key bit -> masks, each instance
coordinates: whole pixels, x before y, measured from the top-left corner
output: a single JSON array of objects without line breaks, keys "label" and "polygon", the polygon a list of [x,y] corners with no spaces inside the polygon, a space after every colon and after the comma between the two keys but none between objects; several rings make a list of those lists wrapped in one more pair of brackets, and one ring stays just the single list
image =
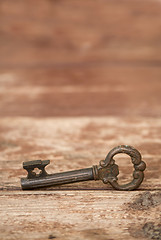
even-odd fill
[{"label": "key bit", "polygon": [[[28,173],[27,178],[21,178],[21,185],[23,190],[36,189],[36,188],[53,186],[77,182],[93,180],[101,180],[105,184],[110,183],[115,189],[120,190],[133,190],[139,187],[142,182],[144,178],[144,173],[142,172],[146,169],[146,164],[142,160],[140,152],[134,148],[130,146],[125,145],[121,145],[112,149],[108,154],[105,159],[100,161],[99,165],[95,165],[90,168],[83,169],[57,173],[53,174],[48,174],[44,168],[50,163],[50,160],[42,160],[44,161],[39,160],[24,162],[23,167]],[[115,164],[115,160],[112,158],[119,153],[124,153],[130,156],[134,166],[133,179],[130,183],[122,185],[118,185],[118,178],[119,170],[118,165]],[[38,168],[40,171],[39,175],[34,172],[35,168]]]},{"label": "key bit", "polygon": [[[26,171],[27,169],[28,174],[27,178],[30,179],[37,177],[46,177],[44,176],[48,175],[45,169],[45,168],[50,162],[50,160],[42,160],[44,161],[39,160],[35,160],[33,161],[23,162],[23,167]],[[33,172],[35,168],[37,168],[41,171],[40,172],[37,176],[36,174],[37,173]]]}]

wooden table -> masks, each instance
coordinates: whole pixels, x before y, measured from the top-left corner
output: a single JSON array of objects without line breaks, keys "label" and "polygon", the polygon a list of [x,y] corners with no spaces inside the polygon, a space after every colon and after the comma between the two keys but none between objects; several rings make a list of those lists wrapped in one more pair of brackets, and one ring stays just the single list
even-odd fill
[{"label": "wooden table", "polygon": [[[161,47],[160,34],[161,24],[160,20],[161,6],[160,1],[97,1],[51,1],[41,0],[37,1],[25,0],[6,1],[2,0],[0,6],[0,140],[0,239],[45,239],[86,240],[135,239],[161,239],[161,173]],[[22,161],[41,159],[50,159],[51,163],[47,168],[49,173],[59,172],[88,167],[98,163],[114,147],[121,144],[133,145],[140,151],[144,160],[147,164],[144,181],[138,190],[129,192],[122,192],[114,190],[108,185],[95,181],[72,184],[40,190],[28,191],[22,191],[20,185],[20,178],[27,174],[22,167]],[[123,155],[115,158],[120,170],[119,179],[121,183],[128,182],[132,177],[132,165],[128,157]]]}]

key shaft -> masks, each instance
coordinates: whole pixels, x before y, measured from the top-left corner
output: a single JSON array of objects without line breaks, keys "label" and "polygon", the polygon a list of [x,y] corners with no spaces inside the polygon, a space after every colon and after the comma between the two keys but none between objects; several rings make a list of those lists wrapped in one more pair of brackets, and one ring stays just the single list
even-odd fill
[{"label": "key shaft", "polygon": [[94,180],[93,172],[93,168],[87,168],[85,169],[75,170],[71,171],[58,173],[52,174],[47,175],[43,177],[43,176],[32,178],[31,179],[27,178],[22,178],[21,181],[21,185],[23,190],[32,189],[42,187],[46,187],[71,183],[85,181]]}]

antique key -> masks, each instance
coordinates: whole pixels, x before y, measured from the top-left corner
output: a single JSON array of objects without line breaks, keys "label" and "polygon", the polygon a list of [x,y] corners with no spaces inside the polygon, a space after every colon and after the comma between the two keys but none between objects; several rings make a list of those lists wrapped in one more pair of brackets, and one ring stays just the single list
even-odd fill
[{"label": "antique key", "polygon": [[[140,152],[134,148],[130,146],[125,145],[121,145],[112,149],[107,155],[105,159],[100,161],[99,165],[95,165],[90,168],[88,168],[77,170],[52,174],[48,174],[44,168],[50,163],[50,160],[43,160],[45,161],[38,160],[26,162],[23,163],[23,169],[27,170],[28,174],[27,178],[21,178],[21,185],[23,190],[36,189],[36,188],[53,186],[56,185],[60,185],[64,184],[84,181],[95,180],[102,180],[104,184],[110,183],[115,189],[120,190],[133,190],[139,187],[142,182],[144,178],[144,174],[143,171],[145,170],[146,166],[145,162],[142,161]],[[134,166],[133,179],[129,184],[119,185],[117,181],[118,179],[117,177],[119,173],[118,165],[115,164],[115,160],[112,158],[119,153],[124,153],[130,156]],[[37,167],[40,171],[39,175],[33,171]]]}]

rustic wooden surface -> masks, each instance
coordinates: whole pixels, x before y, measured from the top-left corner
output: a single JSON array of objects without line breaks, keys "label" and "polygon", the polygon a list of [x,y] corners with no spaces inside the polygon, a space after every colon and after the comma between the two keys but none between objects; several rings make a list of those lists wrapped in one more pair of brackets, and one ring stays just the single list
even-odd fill
[{"label": "rustic wooden surface", "polygon": [[[161,150],[160,132],[161,128],[161,123],[160,119],[148,119],[142,118],[138,119],[126,119],[113,117],[95,118],[55,118],[39,119],[31,118],[18,117],[14,118],[1,118],[0,124],[1,128],[0,142],[1,142],[0,166],[1,170],[1,190],[0,194],[1,208],[0,214],[1,218],[1,239],[50,239],[52,236],[59,239],[134,239],[136,238],[143,239],[148,236],[155,236],[155,230],[159,229],[159,225],[161,218],[161,183],[160,178],[161,166],[160,162]],[[138,191],[129,192],[121,192],[112,190],[109,185],[105,185],[101,182],[94,181],[76,184],[71,184],[59,187],[38,191],[22,191],[20,188],[20,177],[26,176],[26,172],[22,168],[22,162],[27,160],[36,159],[50,159],[51,163],[47,169],[49,173],[76,169],[91,166],[98,163],[100,159],[103,159],[111,148],[122,143],[127,143],[133,145],[141,151],[143,158],[147,164],[147,169],[145,172],[145,179]],[[120,182],[125,182],[130,181],[132,173],[130,160],[124,157],[115,159],[120,167]],[[149,232],[144,231],[146,224],[150,224],[152,221],[154,229]]]},{"label": "rustic wooden surface", "polygon": [[[27,0],[21,1],[0,0],[0,7],[0,219],[0,239],[57,239],[86,240],[135,239],[161,239],[161,110],[160,106],[161,98],[161,46],[160,35],[161,23],[160,19],[161,9],[161,1],[128,1],[124,0],[108,1],[76,1],[72,0],[50,1],[43,0],[35,1]],[[114,190],[108,185],[93,181],[34,191],[22,191],[20,185],[20,178],[25,176],[26,172],[22,168],[22,162],[27,160],[42,159],[51,159],[51,164],[46,168],[49,173],[78,169],[98,164],[99,160],[104,159],[110,149],[121,144],[133,145],[140,151],[147,166],[144,181],[138,190],[130,192],[121,192]],[[120,169],[119,182],[124,183],[130,180],[133,171],[131,162],[127,156],[123,155],[115,157]]]}]

